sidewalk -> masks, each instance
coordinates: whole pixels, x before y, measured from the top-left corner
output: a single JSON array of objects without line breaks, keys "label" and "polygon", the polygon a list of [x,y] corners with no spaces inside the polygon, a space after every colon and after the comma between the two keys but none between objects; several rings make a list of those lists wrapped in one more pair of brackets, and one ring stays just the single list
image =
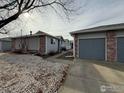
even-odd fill
[{"label": "sidewalk", "polygon": [[[70,67],[65,81],[58,91],[58,93],[103,93],[102,91],[104,91],[104,93],[119,93],[123,93],[124,89],[124,70],[124,66],[122,65],[106,64],[103,62],[99,62],[101,61],[96,62],[96,63],[90,60],[77,60],[73,61],[67,60],[57,59],[55,58],[59,56],[59,55],[65,54],[63,53],[53,57],[47,59],[53,62],[58,62],[68,64],[70,64]],[[113,87],[112,86],[118,89],[113,90],[109,89],[109,87]],[[104,87],[105,85],[106,89],[102,90],[101,89],[103,85]],[[117,88],[119,87],[120,89]],[[108,86],[108,90],[107,88]]]}]

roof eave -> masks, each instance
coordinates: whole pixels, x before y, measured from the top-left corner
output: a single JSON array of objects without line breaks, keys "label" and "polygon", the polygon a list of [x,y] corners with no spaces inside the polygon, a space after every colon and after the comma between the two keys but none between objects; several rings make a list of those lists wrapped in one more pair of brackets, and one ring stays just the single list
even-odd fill
[{"label": "roof eave", "polygon": [[69,33],[72,35],[83,33],[87,33],[98,32],[111,31],[111,30],[115,31],[116,30],[120,30],[124,29],[124,23],[120,23],[122,24],[115,24],[102,26],[94,27],[86,29],[79,30],[71,32]]}]

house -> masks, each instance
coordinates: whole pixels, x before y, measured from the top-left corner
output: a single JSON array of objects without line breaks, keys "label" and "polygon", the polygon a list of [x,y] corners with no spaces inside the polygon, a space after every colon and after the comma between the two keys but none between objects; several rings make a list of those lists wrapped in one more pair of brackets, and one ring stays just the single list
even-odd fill
[{"label": "house", "polygon": [[10,51],[11,49],[11,39],[9,38],[0,38],[0,52]]},{"label": "house", "polygon": [[73,48],[73,40],[70,40],[71,48],[72,50]]},{"label": "house", "polygon": [[65,47],[65,42],[63,37],[61,36],[56,36],[59,40],[59,52],[61,52]]},{"label": "house", "polygon": [[59,39],[53,36],[41,31],[36,32],[38,33],[32,34],[32,33],[29,35],[27,35],[15,37],[12,38],[12,51],[22,51],[27,53],[28,52],[34,53],[38,53],[42,55],[45,55],[50,53],[54,53],[59,51],[59,48],[58,43]]},{"label": "house", "polygon": [[65,44],[66,50],[68,50],[72,48],[72,42],[70,40],[66,39],[65,40]]},{"label": "house", "polygon": [[70,33],[74,38],[74,56],[78,58],[85,59],[92,59],[111,61],[115,61],[124,62],[124,23],[120,23],[122,24],[116,24],[100,26],[92,28],[86,29],[81,30],[72,32]]}]

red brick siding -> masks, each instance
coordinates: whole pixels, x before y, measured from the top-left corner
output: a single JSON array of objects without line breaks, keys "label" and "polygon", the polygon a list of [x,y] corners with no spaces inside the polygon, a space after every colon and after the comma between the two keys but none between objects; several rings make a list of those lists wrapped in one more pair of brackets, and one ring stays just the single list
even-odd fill
[{"label": "red brick siding", "polygon": [[28,50],[29,42],[29,38],[24,38],[25,47],[24,51],[27,52],[28,52],[29,48]]},{"label": "red brick siding", "polygon": [[110,61],[116,61],[117,57],[117,48],[116,37],[116,33],[112,31],[108,31],[110,32],[106,32],[107,40],[107,60]]},{"label": "red brick siding", "polygon": [[15,48],[15,41],[16,40],[12,39],[12,52]]},{"label": "red brick siding", "polygon": [[26,38],[26,48],[28,52],[29,49],[29,38]]},{"label": "red brick siding", "polygon": [[45,54],[46,44],[46,40],[45,36],[41,36],[40,39],[40,45],[39,52],[42,56],[43,55]]}]

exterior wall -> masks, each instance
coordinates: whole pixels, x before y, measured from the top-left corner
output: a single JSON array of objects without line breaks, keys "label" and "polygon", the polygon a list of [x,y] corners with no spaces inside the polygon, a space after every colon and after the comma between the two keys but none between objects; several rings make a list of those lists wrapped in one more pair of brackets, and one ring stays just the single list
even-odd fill
[{"label": "exterior wall", "polygon": [[0,41],[0,51],[2,51],[2,52],[11,50],[11,41]]},{"label": "exterior wall", "polygon": [[24,38],[20,39],[22,38],[17,38],[12,40],[12,45],[13,51],[16,50],[20,50],[21,49],[21,45],[24,44],[24,49],[34,51],[38,51],[40,47],[39,46],[39,39],[40,41],[39,37],[30,37],[28,38]]},{"label": "exterior wall", "polygon": [[[48,54],[52,52],[58,52],[58,42],[59,44],[58,39],[52,37],[46,36],[46,54]],[[55,39],[55,44],[51,44],[51,39]]]},{"label": "exterior wall", "polygon": [[30,37],[32,38],[27,38],[26,42],[28,43],[26,43],[28,47],[28,50],[31,50],[38,51],[40,47],[38,46],[40,46],[39,41],[40,43],[40,38],[38,37]]},{"label": "exterior wall", "polygon": [[117,61],[117,44],[116,40],[117,42],[116,33],[112,31],[108,32],[106,32],[107,40],[107,60],[110,61]]},{"label": "exterior wall", "polygon": [[20,49],[21,41],[21,39],[16,39],[13,41],[15,46],[14,47],[13,46],[14,50],[16,50]]},{"label": "exterior wall", "polygon": [[92,33],[82,34],[78,35],[78,39],[83,39],[96,38],[105,38],[106,36],[105,32],[103,33],[104,32],[100,33]]},{"label": "exterior wall", "polygon": [[[20,39],[21,38],[17,39],[13,39],[12,41],[12,45],[13,51],[20,50],[21,48],[21,42],[24,43],[25,47],[23,50],[25,51],[36,52],[40,53],[42,55],[47,54],[51,52],[58,52],[58,47],[59,49],[58,44],[58,39],[48,36],[40,36],[38,37],[31,37]],[[51,39],[55,39],[55,44],[51,44]]]},{"label": "exterior wall", "polygon": [[7,51],[11,50],[11,41],[3,41],[2,44],[2,49],[3,51]]},{"label": "exterior wall", "polygon": [[11,50],[14,51],[15,47],[15,39],[12,39],[12,43]]},{"label": "exterior wall", "polygon": [[39,45],[40,43],[39,47],[39,51],[41,55],[44,55],[46,52],[46,37],[45,36],[41,36],[40,38]]},{"label": "exterior wall", "polygon": [[71,49],[71,42],[69,40],[65,40],[65,46],[67,50]]},{"label": "exterior wall", "polygon": [[65,48],[65,41],[61,40],[61,48]]},{"label": "exterior wall", "polygon": [[59,52],[61,52],[62,48],[65,48],[65,42],[63,40],[59,39]]}]

